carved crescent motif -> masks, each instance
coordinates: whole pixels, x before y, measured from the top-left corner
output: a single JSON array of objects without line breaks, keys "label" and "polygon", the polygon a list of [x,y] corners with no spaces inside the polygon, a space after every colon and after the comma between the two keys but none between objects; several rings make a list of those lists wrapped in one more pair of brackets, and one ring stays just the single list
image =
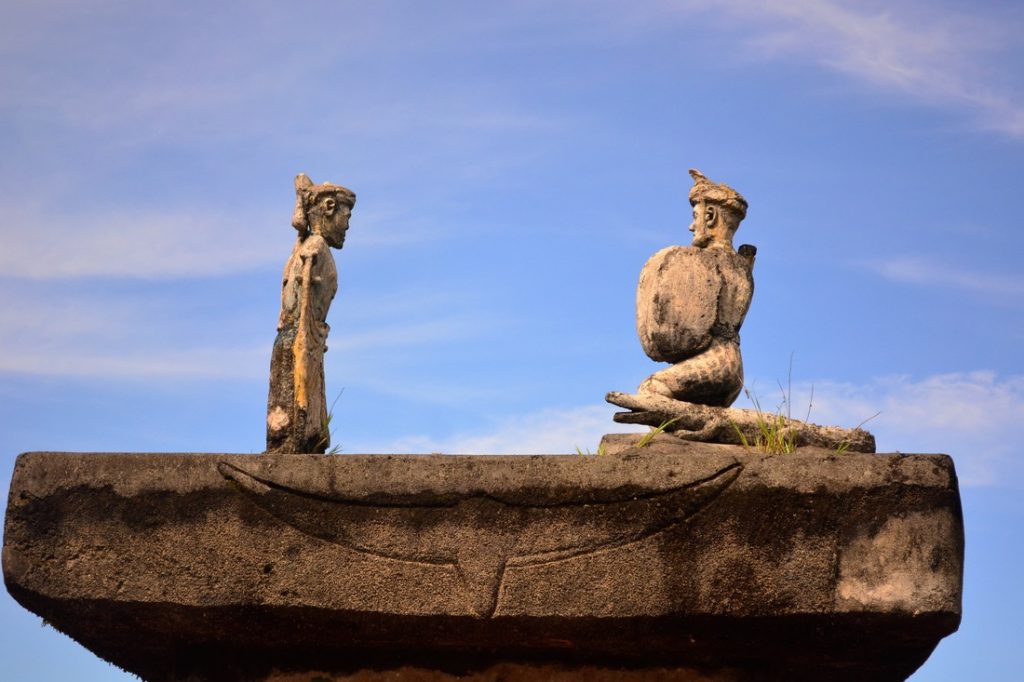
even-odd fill
[{"label": "carved crescent motif", "polygon": [[413,502],[394,495],[371,500],[343,495],[328,495],[296,489],[253,474],[226,462],[218,463],[219,473],[236,484],[258,506],[300,532],[362,553],[390,560],[455,568],[466,590],[472,611],[482,618],[494,615],[505,568],[551,563],[618,547],[647,538],[688,518],[710,503],[737,478],[743,466],[734,460],[705,477],[666,490],[641,494],[612,491],[602,499],[580,495],[563,501],[535,504],[484,493],[461,496],[440,493],[433,497],[418,496]]}]

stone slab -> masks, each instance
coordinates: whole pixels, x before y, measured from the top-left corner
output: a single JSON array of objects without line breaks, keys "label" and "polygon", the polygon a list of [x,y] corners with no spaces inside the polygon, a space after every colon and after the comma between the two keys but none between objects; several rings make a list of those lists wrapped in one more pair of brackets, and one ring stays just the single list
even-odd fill
[{"label": "stone slab", "polygon": [[945,455],[862,455],[805,449],[791,455],[763,456],[737,447],[659,440],[641,450],[624,434],[601,456],[299,455],[27,453],[17,459],[6,517],[2,567],[7,588],[20,603],[104,658],[148,680],[285,680],[315,673],[327,679],[603,679],[752,680],[762,679],[903,680],[960,621],[963,550],[962,520],[954,464]]}]

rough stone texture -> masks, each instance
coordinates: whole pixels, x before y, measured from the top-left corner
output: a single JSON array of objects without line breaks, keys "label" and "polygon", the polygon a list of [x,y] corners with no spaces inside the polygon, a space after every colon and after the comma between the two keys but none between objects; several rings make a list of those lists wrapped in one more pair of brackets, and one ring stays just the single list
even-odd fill
[{"label": "rough stone texture", "polygon": [[735,682],[740,679],[731,670],[705,674],[700,671],[677,667],[667,668],[652,667],[636,670],[589,665],[565,666],[554,664],[523,664],[501,663],[484,669],[457,673],[407,666],[389,671],[363,670],[348,674],[338,674],[321,671],[308,671],[300,673],[273,673],[265,682],[393,682],[398,679],[404,682],[453,682],[547,682],[617,682],[621,680],[641,682]]},{"label": "rough stone texture", "polygon": [[654,394],[628,394],[610,391],[606,396],[606,401],[631,411],[617,413],[612,417],[616,422],[648,425],[663,428],[663,432],[684,440],[751,445],[759,442],[764,428],[777,428],[782,437],[800,446],[808,445],[843,451],[874,453],[876,448],[875,438],[871,433],[859,428],[848,429],[834,426],[823,426],[786,417],[780,414],[762,413],[755,410],[714,407],[675,400]]},{"label": "rough stone texture", "polygon": [[963,540],[957,483],[951,459],[941,455],[838,455],[810,448],[784,456],[755,455],[739,447],[688,443],[663,435],[639,450],[625,436],[607,437],[615,453],[598,456],[225,455],[28,453],[17,458],[6,519],[3,565],[6,587],[19,602],[106,659],[149,680],[307,680],[315,674],[340,680],[547,679],[779,680],[904,680],[959,623]]},{"label": "rough stone texture", "polygon": [[326,322],[328,311],[337,290],[337,271],[330,247],[341,249],[343,245],[355,196],[350,190],[330,183],[314,185],[304,173],[294,180],[297,198],[292,224],[299,234],[296,243],[284,269],[281,306],[271,360],[267,421],[267,451],[275,453],[323,453],[330,444],[323,364],[329,327]]}]

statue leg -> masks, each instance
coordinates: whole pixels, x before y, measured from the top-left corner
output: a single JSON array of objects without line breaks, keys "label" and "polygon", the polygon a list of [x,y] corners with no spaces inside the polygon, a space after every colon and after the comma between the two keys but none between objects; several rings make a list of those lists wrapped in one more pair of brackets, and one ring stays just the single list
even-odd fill
[{"label": "statue leg", "polygon": [[271,453],[294,452],[295,406],[294,383],[293,377],[294,369],[294,356],[292,350],[295,340],[295,329],[285,329],[278,333],[272,351],[267,419],[267,452]]},{"label": "statue leg", "polygon": [[742,361],[738,345],[727,341],[716,340],[705,352],[654,373],[640,384],[638,393],[655,394],[682,401],[710,406],[727,407],[733,403],[743,387],[743,374]]},{"label": "statue leg", "polygon": [[296,329],[285,329],[278,334],[272,352],[267,420],[267,453],[323,453],[329,441],[325,433],[327,426],[327,410],[324,389],[324,375],[322,354],[295,352],[298,341]]}]

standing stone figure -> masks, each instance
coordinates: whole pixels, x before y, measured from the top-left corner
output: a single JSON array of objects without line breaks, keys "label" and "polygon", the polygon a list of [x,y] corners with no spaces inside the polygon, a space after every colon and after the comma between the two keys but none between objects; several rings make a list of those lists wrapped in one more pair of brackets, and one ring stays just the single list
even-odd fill
[{"label": "standing stone figure", "polygon": [[314,185],[308,176],[301,174],[295,178],[296,204],[291,225],[298,231],[298,238],[284,269],[281,308],[271,362],[267,423],[267,453],[324,453],[330,442],[323,365],[329,327],[326,322],[327,313],[337,289],[337,273],[330,247],[342,249],[356,195],[346,188],[328,183]]},{"label": "standing stone figure", "polygon": [[693,235],[692,247],[670,246],[654,254],[642,268],[637,293],[637,329],[644,350],[652,360],[674,363],[669,367],[654,373],[639,386],[638,394],[655,394],[685,402],[728,408],[744,387],[739,330],[750,305],[754,287],[752,269],[756,248],[743,244],[737,254],[731,240],[746,214],[747,202],[739,193],[726,185],[712,182],[698,171],[690,169],[694,184],[688,194],[693,210],[693,221],[689,228]]}]

